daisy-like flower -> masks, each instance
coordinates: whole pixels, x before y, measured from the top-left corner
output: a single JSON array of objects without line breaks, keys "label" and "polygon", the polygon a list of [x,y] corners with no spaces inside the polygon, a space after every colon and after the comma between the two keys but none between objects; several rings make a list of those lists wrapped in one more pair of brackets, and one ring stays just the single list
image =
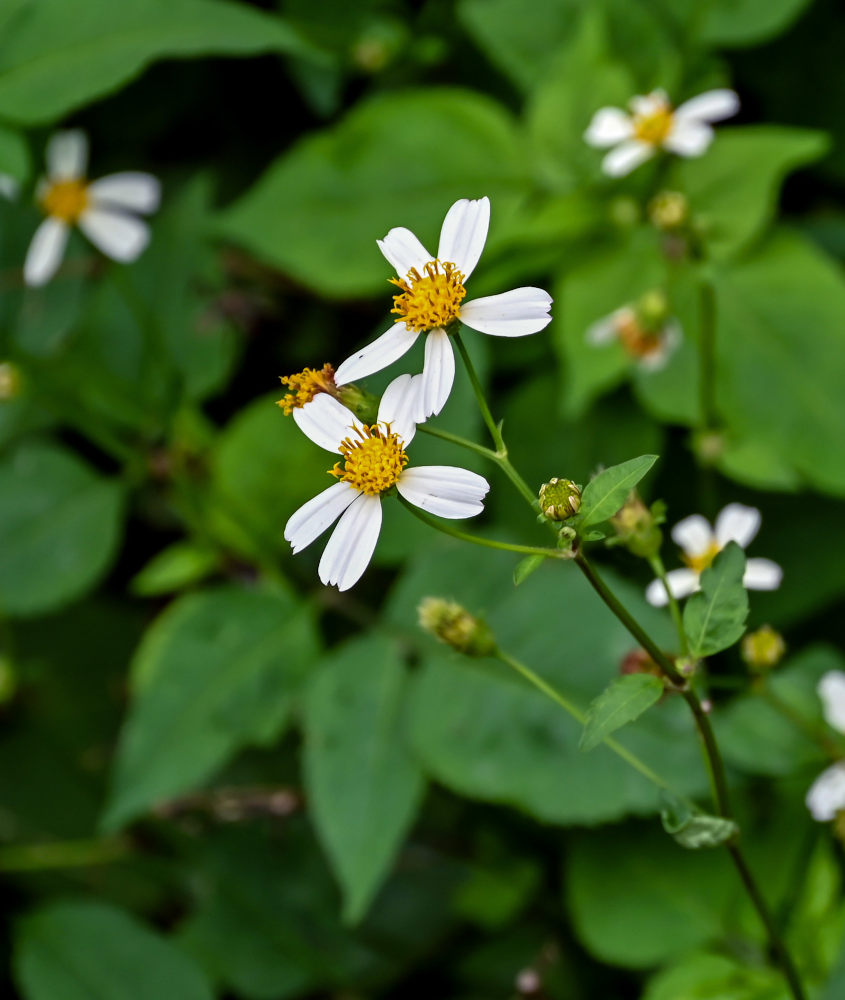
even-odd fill
[{"label": "daisy-like flower", "polygon": [[[711,565],[716,555],[732,540],[745,549],[757,534],[762,520],[758,509],[734,503],[727,506],[718,514],[714,529],[702,515],[691,515],[674,526],[671,533],[673,539],[682,549],[687,568],[669,571],[667,581],[674,598],[682,598],[698,590],[700,574]],[[779,587],[782,577],[782,568],[769,559],[753,558],[747,560],[743,584],[748,589],[771,590]],[[664,606],[669,602],[662,580],[655,579],[646,588],[646,598],[653,606]]]},{"label": "daisy-like flower", "polygon": [[381,498],[394,487],[405,500],[427,512],[452,520],[480,514],[489,485],[483,477],[462,468],[446,466],[422,466],[409,469],[406,449],[416,432],[414,413],[418,406],[419,376],[402,375],[388,386],[380,402],[377,424],[364,426],[349,409],[328,393],[317,394],[308,406],[293,411],[299,427],[316,444],[343,457],[329,473],[339,480],[298,509],[288,521],[283,532],[295,554],[310,544],[340,518],[317,567],[320,580],[343,591],[354,585],[365,571],[376,545],[382,521]]},{"label": "daisy-like flower", "polygon": [[625,176],[654,155],[661,148],[684,157],[700,157],[707,149],[715,136],[710,124],[732,116],[739,110],[739,96],[730,89],[716,89],[702,94],[673,109],[666,93],[661,90],[633,97],[629,103],[630,113],[614,107],[605,107],[596,112],[584,135],[586,143],[599,148],[611,148],[602,161],[602,171],[613,177]]},{"label": "daisy-like flower", "polygon": [[587,341],[594,346],[602,346],[615,341],[619,342],[627,354],[645,370],[656,371],[665,366],[671,354],[682,340],[681,326],[676,319],[670,317],[655,326],[644,324],[633,307],[625,306],[592,324],[586,332]]},{"label": "daisy-like flower", "polygon": [[459,321],[477,331],[494,336],[518,337],[540,332],[550,321],[551,298],[544,290],[533,287],[522,287],[500,294],[463,302],[466,294],[465,284],[477,264],[487,238],[490,213],[489,198],[461,200],[452,205],[443,221],[437,256],[433,257],[414,234],[405,228],[393,228],[377,245],[399,276],[389,280],[401,290],[394,298],[395,325],[380,337],[344,361],[337,369],[336,379],[338,386],[365,377],[387,367],[407,352],[422,333],[426,335],[418,421],[440,412],[448,397],[454,380],[455,360],[448,333],[449,326]]},{"label": "daisy-like flower", "polygon": [[59,267],[72,226],[77,226],[97,248],[110,258],[123,262],[133,261],[141,254],[149,240],[148,224],[135,216],[155,211],[160,201],[160,182],[148,173],[130,172],[116,173],[92,182],[86,180],[88,145],[86,135],[78,129],[55,134],[49,141],[46,152],[47,176],[39,182],[36,193],[39,205],[46,216],[33,237],[24,263],[24,279],[29,286],[40,286],[49,281]]},{"label": "daisy-like flower", "polygon": [[[845,760],[836,763],[826,769],[815,781],[807,793],[805,802],[814,819],[821,822],[833,821],[845,808]],[[842,671],[834,670],[823,675],[818,684],[817,690],[822,703],[824,717],[828,724],[840,733],[845,734],[845,675]]]}]

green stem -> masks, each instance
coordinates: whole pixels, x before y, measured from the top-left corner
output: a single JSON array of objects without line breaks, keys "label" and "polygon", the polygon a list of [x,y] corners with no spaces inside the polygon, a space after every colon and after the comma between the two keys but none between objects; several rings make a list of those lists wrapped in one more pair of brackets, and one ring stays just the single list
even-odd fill
[{"label": "green stem", "polygon": [[811,739],[834,761],[841,760],[845,754],[845,748],[830,738],[822,731],[778,695],[765,680],[761,679],[758,683],[757,689],[765,700],[776,710]]},{"label": "green stem", "polygon": [[690,652],[679,605],[668,583],[666,569],[658,552],[648,559],[652,569],[662,583],[667,596],[669,609],[676,628],[682,654],[687,658]]},{"label": "green stem", "polygon": [[421,424],[416,427],[418,431],[467,449],[484,457],[494,462],[498,462],[499,458],[498,454],[492,450],[460,436],[434,427],[428,424]]},{"label": "green stem", "polygon": [[462,339],[459,330],[452,335],[466,369],[483,418],[494,442],[496,451],[503,455],[507,454],[500,428],[495,422],[485,398],[482,386]]},{"label": "green stem", "polygon": [[130,851],[130,846],[125,840],[119,839],[84,840],[51,842],[39,844],[10,845],[0,848],[0,872],[18,872],[93,866],[112,863],[125,857]]},{"label": "green stem", "polygon": [[[587,718],[586,714],[531,669],[504,651],[498,649],[495,654],[501,661],[515,670],[532,685],[562,708],[583,727]],[[671,792],[673,796],[678,797],[671,789],[667,782],[658,775],[644,762],[611,737],[605,737],[602,742],[650,781],[662,789]]]},{"label": "green stem", "polygon": [[699,379],[700,409],[701,430],[705,432],[712,431],[717,425],[715,401],[715,317],[716,307],[715,292],[711,282],[705,279],[701,283],[700,298],[699,360],[700,364]]},{"label": "green stem", "polygon": [[455,538],[485,547],[530,555],[539,555],[547,558],[560,559],[569,558],[569,554],[563,550],[503,542],[471,534],[452,527],[448,522],[444,522],[429,516],[417,507],[399,496],[400,502],[416,517],[434,529]]}]

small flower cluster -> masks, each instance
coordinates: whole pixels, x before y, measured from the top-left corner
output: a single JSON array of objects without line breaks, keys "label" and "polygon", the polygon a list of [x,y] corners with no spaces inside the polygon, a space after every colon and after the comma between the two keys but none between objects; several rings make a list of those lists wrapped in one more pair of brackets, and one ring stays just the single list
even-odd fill
[{"label": "small flower cluster", "polygon": [[[490,214],[489,199],[457,201],[448,211],[441,230],[437,256],[433,258],[412,232],[394,227],[377,245],[399,276],[389,280],[400,290],[393,300],[394,324],[382,336],[344,361],[335,371],[328,364],[318,371],[309,369],[281,380],[289,391],[278,403],[316,445],[342,456],[330,472],[338,481],[294,512],[283,532],[297,553],[338,521],[317,567],[321,582],[346,590],[358,581],[372,557],[382,523],[381,499],[395,491],[409,505],[450,520],[480,514],[489,485],[484,478],[466,469],[448,466],[409,467],[407,451],[418,425],[444,408],[454,382],[455,360],[449,333],[460,323],[492,336],[517,337],[541,331],[550,321],[551,298],[543,289],[528,287],[465,302],[465,283],[477,264],[486,241]],[[387,367],[408,352],[421,334],[426,336],[424,370],[418,375],[403,374],[391,382],[381,398],[375,423],[365,424],[348,405],[361,394],[353,382]]]}]

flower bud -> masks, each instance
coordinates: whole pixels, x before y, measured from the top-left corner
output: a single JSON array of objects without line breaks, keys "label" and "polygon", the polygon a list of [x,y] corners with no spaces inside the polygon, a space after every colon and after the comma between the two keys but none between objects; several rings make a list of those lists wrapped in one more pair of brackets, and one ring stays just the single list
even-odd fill
[{"label": "flower bud", "polygon": [[666,296],[662,290],[652,290],[644,295],[637,303],[635,309],[636,317],[641,327],[647,331],[661,331],[669,318],[669,304]]},{"label": "flower bud", "polygon": [[752,672],[763,673],[775,667],[783,657],[786,650],[786,646],[782,636],[769,625],[765,625],[753,632],[749,633],[743,638],[741,646],[741,655],[746,664]]},{"label": "flower bud", "polygon": [[378,409],[379,401],[378,397],[353,383],[337,387],[337,398],[363,423],[368,426],[376,423],[378,418]]},{"label": "flower bud", "polygon": [[552,521],[564,521],[575,515],[581,507],[581,489],[572,480],[554,478],[543,484],[539,491],[539,504],[541,512],[546,518]]},{"label": "flower bud", "polygon": [[495,638],[489,626],[482,620],[472,615],[458,603],[435,597],[427,597],[422,600],[418,608],[418,618],[420,626],[441,641],[467,656],[474,657],[492,656],[496,650]]},{"label": "flower bud", "polygon": [[620,666],[620,674],[627,675],[641,673],[662,677],[662,672],[659,666],[647,652],[641,648],[637,648],[628,652],[622,660]]},{"label": "flower bud", "polygon": [[689,204],[687,199],[682,193],[674,191],[661,191],[649,202],[648,211],[650,220],[656,228],[665,231],[677,230],[685,225],[689,218]]},{"label": "flower bud", "polygon": [[0,402],[9,401],[19,395],[21,388],[22,380],[19,368],[11,362],[0,362]]},{"label": "flower bud", "polygon": [[635,556],[649,558],[658,553],[662,542],[662,533],[657,525],[664,520],[658,510],[646,506],[635,490],[628,495],[625,503],[610,521],[615,530],[617,543],[623,545]]}]

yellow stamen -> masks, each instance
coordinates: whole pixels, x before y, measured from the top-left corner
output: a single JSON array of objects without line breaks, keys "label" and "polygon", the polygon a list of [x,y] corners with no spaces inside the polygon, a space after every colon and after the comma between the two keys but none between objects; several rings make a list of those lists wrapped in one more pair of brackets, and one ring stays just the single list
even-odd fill
[{"label": "yellow stamen", "polygon": [[291,390],[283,398],[277,401],[277,405],[281,406],[285,415],[290,415],[293,409],[302,407],[313,399],[319,392],[327,392],[336,396],[337,391],[334,379],[334,368],[327,362],[320,371],[306,368],[301,372],[292,375],[280,377],[280,382]]},{"label": "yellow stamen", "polygon": [[632,310],[627,310],[616,317],[614,325],[620,342],[629,355],[638,359],[648,357],[661,350],[663,345],[660,334],[645,329],[641,326]]},{"label": "yellow stamen", "polygon": [[367,427],[355,427],[352,434],[341,443],[339,450],[345,461],[343,465],[337,463],[329,473],[343,482],[347,482],[352,488],[368,495],[379,495],[395,484],[408,461],[401,438],[391,431],[389,424],[377,424]]},{"label": "yellow stamen", "polygon": [[394,307],[390,312],[398,314],[395,322],[404,321],[410,331],[419,332],[445,327],[458,318],[460,305],[466,294],[463,275],[454,263],[440,261],[436,259],[424,265],[422,276],[416,268],[409,270],[406,281],[394,278],[388,279],[402,290],[402,294],[393,297]]},{"label": "yellow stamen", "polygon": [[673,123],[673,115],[671,107],[668,103],[664,103],[651,113],[634,115],[633,120],[634,137],[641,141],[655,146],[659,145],[669,136]]},{"label": "yellow stamen", "polygon": [[687,566],[695,572],[699,574],[711,566],[716,556],[721,550],[720,545],[714,540],[709,543],[708,547],[704,552],[694,555],[684,554],[682,557]]},{"label": "yellow stamen", "polygon": [[69,224],[75,223],[87,208],[89,203],[88,188],[84,180],[77,179],[55,181],[50,184],[40,198],[41,207],[46,214]]}]

